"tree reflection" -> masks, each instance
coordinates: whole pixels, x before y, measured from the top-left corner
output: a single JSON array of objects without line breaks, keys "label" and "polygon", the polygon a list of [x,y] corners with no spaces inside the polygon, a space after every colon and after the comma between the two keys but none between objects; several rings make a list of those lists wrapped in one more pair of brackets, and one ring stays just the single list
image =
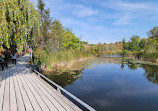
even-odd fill
[{"label": "tree reflection", "polygon": [[121,65],[121,69],[123,70],[125,66],[125,64],[123,62]]},{"label": "tree reflection", "polygon": [[128,64],[129,69],[134,70],[138,68],[138,65],[136,64],[130,63],[132,64]]},{"label": "tree reflection", "polygon": [[59,85],[63,87],[67,86],[65,85],[69,85],[73,84],[73,83],[76,79],[82,75],[82,70],[74,70],[76,71],[72,71],[60,72],[51,72],[51,74],[47,75],[47,77]]},{"label": "tree reflection", "polygon": [[[151,82],[158,84],[158,66],[154,65],[141,64],[139,67],[143,68],[145,71],[145,72],[144,76]],[[124,64],[122,62],[121,67],[122,71],[123,70],[125,66],[126,65],[127,65],[129,69],[134,70],[138,68],[138,64],[129,63],[129,61]]]},{"label": "tree reflection", "polygon": [[144,74],[147,79],[151,82],[156,83],[158,84],[158,66],[148,65],[142,65],[142,68],[145,70],[145,74]]}]

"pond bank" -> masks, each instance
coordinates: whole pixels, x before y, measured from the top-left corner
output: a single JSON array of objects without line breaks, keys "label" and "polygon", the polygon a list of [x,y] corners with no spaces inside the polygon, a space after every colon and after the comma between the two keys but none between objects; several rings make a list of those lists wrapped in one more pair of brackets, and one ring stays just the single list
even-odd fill
[{"label": "pond bank", "polygon": [[140,64],[153,65],[158,65],[158,63],[144,60],[145,59],[140,59],[142,60],[132,57],[123,57],[123,62],[127,62],[135,64]]},{"label": "pond bank", "polygon": [[48,69],[50,70],[44,69],[40,69],[40,72],[44,73],[46,75],[52,74],[59,75],[65,73],[71,73],[82,70],[84,68],[82,67],[73,67],[79,64],[83,64],[81,63],[89,60],[90,60],[94,58],[94,55],[93,57],[89,57],[76,59],[72,61],[70,62],[72,63],[68,63],[70,64],[64,67],[58,67],[51,69],[53,70]]}]

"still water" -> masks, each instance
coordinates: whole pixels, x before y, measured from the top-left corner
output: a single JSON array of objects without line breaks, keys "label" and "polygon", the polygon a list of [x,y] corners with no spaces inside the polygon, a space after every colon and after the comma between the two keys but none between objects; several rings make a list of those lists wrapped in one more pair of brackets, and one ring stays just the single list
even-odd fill
[{"label": "still water", "polygon": [[102,111],[158,111],[158,66],[145,65],[137,64],[122,63],[122,59],[121,57],[117,57],[107,58],[101,57],[99,58],[95,58],[82,63],[78,63],[73,67],[80,67],[78,68],[82,70],[78,70],[71,72],[64,72],[59,74],[53,75],[55,74],[49,75],[50,80],[51,79],[62,86],[67,90],[88,104],[97,110]]}]

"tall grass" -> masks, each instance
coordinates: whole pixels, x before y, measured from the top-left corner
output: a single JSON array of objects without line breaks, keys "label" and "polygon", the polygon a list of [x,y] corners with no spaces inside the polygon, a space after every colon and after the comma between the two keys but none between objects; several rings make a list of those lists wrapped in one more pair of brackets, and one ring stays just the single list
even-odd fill
[{"label": "tall grass", "polygon": [[80,51],[76,49],[77,50],[71,49],[73,50],[68,50],[58,51],[54,53],[52,53],[48,50],[43,50],[37,49],[34,53],[35,59],[34,63],[39,66],[44,70],[49,70],[47,71],[59,68],[68,67],[69,67],[75,62],[79,61],[95,56],[96,54],[94,49],[90,47],[86,50],[82,50]]}]

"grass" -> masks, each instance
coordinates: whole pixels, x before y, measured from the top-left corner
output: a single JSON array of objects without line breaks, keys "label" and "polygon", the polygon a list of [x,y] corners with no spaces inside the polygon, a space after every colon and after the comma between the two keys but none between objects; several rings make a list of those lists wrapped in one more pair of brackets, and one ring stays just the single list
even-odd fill
[{"label": "grass", "polygon": [[68,67],[72,66],[75,62],[80,61],[82,61],[88,58],[90,58],[96,55],[95,51],[91,49],[79,51],[80,50],[70,50],[60,51],[53,53],[52,53],[48,50],[43,50],[37,49],[34,53],[35,58],[36,56],[34,63],[39,66],[43,70],[51,71],[57,69]]}]

